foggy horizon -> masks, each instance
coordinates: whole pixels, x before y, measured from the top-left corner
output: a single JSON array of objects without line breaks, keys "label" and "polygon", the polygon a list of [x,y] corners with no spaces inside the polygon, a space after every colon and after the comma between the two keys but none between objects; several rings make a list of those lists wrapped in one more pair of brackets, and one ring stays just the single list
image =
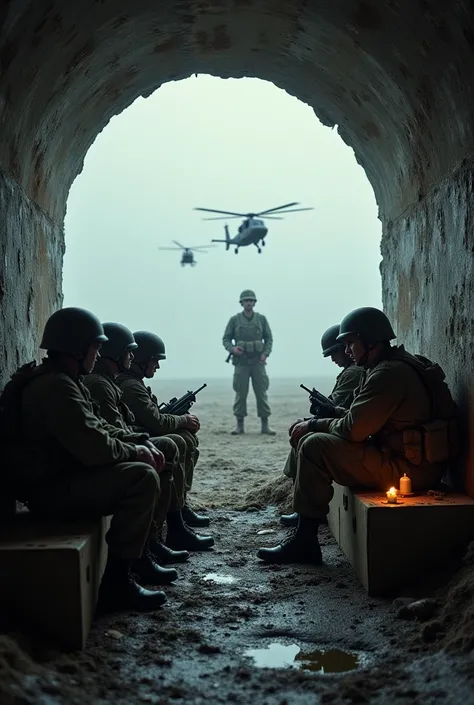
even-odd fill
[{"label": "foggy horizon", "polygon": [[[103,321],[118,321],[133,330],[151,330],[163,338],[168,356],[154,379],[231,379],[232,365],[227,363],[221,336],[230,317],[241,310],[238,300],[242,289],[253,288],[258,298],[255,310],[267,316],[275,342],[267,366],[269,377],[310,382],[315,376],[335,377],[339,369],[321,354],[320,339],[323,332],[356,306],[382,306],[379,268],[381,229],[372,188],[352,152],[335,132],[320,123],[311,108],[270,83],[254,79],[219,79],[207,75],[165,84],[147,99],[139,98],[100,133],[86,156],[83,170],[71,187],[65,223],[66,247],[63,278],[64,306],[80,306],[92,310]],[[243,218],[211,222],[193,208],[201,207],[242,212],[256,212],[293,201],[314,211],[287,214],[283,220],[265,220],[269,232],[261,255],[254,246],[241,248],[237,255],[220,244],[196,256],[197,266],[180,266],[180,251],[159,251],[176,240],[185,246],[210,245],[212,238],[222,238],[226,221],[233,237]]]}]

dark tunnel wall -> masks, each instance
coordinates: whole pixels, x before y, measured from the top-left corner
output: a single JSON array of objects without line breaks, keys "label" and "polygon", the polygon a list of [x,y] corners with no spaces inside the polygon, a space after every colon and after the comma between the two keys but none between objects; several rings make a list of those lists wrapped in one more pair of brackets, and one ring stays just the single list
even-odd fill
[{"label": "dark tunnel wall", "polygon": [[0,2],[0,209],[2,222],[0,287],[2,346],[0,353],[0,372],[4,381],[18,364],[36,356],[39,332],[47,315],[61,303],[61,271],[64,246],[63,223],[69,186],[81,169],[88,148],[111,117],[127,107],[137,96],[148,95],[163,83],[198,72],[227,77],[255,76],[271,81],[311,105],[324,124],[338,127],[341,137],[352,146],[373,187],[383,223],[382,278],[385,307],[394,320],[401,342],[442,362],[463,406],[470,404],[472,317],[472,227],[470,209],[472,185],[474,16],[467,0],[450,3],[440,0],[136,0],[131,4],[122,0],[11,0]]}]

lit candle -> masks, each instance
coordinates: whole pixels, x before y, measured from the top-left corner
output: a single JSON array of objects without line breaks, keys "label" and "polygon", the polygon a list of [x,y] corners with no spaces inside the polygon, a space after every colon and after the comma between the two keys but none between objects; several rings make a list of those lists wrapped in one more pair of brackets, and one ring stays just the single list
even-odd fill
[{"label": "lit candle", "polygon": [[387,502],[392,504],[396,504],[397,502],[397,491],[395,487],[391,487],[386,493],[387,497]]},{"label": "lit candle", "polygon": [[411,479],[404,472],[404,476],[400,478],[400,493],[403,494],[411,494],[412,490],[411,485]]}]

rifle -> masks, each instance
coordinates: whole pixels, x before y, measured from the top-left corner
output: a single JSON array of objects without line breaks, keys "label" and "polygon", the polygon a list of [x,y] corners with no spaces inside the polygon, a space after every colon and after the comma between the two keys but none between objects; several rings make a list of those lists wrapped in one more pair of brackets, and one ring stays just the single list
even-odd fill
[{"label": "rifle", "polygon": [[160,413],[163,413],[177,415],[182,415],[188,413],[191,407],[196,400],[196,395],[208,385],[205,382],[202,386],[195,391],[188,391],[178,399],[179,398],[174,397],[167,403],[163,402],[158,406]]},{"label": "rifle", "polygon": [[309,398],[312,403],[328,405],[332,407],[337,406],[331,400],[323,395],[313,387],[312,391],[304,385],[300,383],[300,387],[309,393]]},{"label": "rifle", "polygon": [[225,361],[227,363],[229,363],[232,357],[232,352],[229,352],[229,353]]}]

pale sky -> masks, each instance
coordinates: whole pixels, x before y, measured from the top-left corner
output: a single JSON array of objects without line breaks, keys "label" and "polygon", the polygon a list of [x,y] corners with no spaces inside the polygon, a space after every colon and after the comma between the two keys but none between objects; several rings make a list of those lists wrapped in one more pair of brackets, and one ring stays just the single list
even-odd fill
[{"label": "pale sky", "polygon": [[[92,310],[103,321],[119,321],[133,330],[148,329],[163,337],[168,351],[159,378],[209,378],[231,376],[221,338],[229,317],[240,310],[238,299],[242,289],[254,288],[258,299],[256,309],[267,316],[274,335],[274,348],[266,369],[270,376],[311,378],[314,374],[335,375],[334,364],[321,356],[320,339],[324,330],[357,306],[381,306],[380,255],[381,225],[373,192],[364,172],[336,132],[320,124],[311,108],[269,83],[254,79],[226,79],[201,76],[166,84],[147,99],[137,99],[126,111],[112,119],[87,153],[83,170],[71,188],[66,219],[66,252],[63,278],[64,306],[80,306]],[[185,246],[208,245],[212,238],[223,238],[225,221],[202,221],[204,214],[192,209],[197,206],[248,213],[274,207],[294,200],[315,210],[285,215],[284,220],[266,220],[269,229],[262,255],[252,246],[241,248],[238,255],[219,244],[205,253],[196,253],[197,266],[180,266],[180,251],[160,251],[159,246],[172,246],[173,238]],[[234,235],[241,220],[229,219],[230,233]]]}]

